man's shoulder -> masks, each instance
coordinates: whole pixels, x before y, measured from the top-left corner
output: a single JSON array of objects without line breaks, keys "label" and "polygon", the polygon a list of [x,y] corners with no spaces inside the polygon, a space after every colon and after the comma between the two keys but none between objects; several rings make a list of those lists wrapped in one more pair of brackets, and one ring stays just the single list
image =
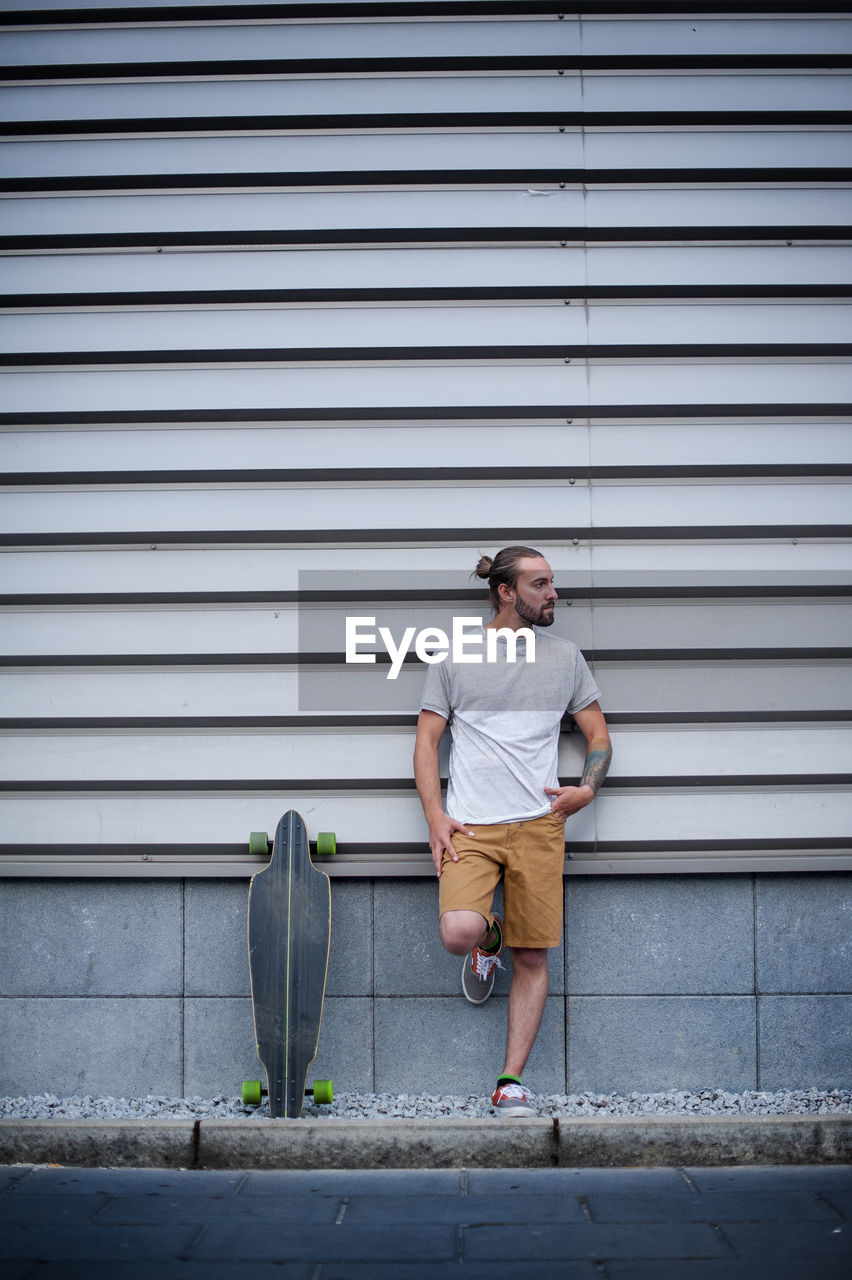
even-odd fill
[{"label": "man's shoulder", "polygon": [[555,656],[563,659],[574,658],[580,653],[579,647],[574,641],[554,633],[549,630],[544,630],[535,626],[534,631],[536,639],[536,650],[542,649],[550,651]]}]

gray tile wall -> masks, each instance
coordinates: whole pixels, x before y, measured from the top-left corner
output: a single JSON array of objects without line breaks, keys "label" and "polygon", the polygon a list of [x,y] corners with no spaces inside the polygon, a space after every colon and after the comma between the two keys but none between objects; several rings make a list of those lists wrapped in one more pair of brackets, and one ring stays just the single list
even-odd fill
[{"label": "gray tile wall", "polygon": [[[852,1082],[852,875],[848,874],[583,878],[566,882],[565,945],[550,956],[551,995],[526,1079],[535,1092],[628,1092],[705,1088],[849,1087]],[[237,1096],[242,1079],[260,1074],[254,1051],[246,945],[246,881],[11,881],[0,890],[0,931],[3,959],[0,986],[0,1094]],[[460,960],[445,954],[437,939],[434,883],[420,880],[338,881],[334,882],[332,955],[316,1076],[332,1076],[337,1090],[449,1094],[485,1092],[501,1065],[511,961],[498,976],[494,999],[478,1010],[459,995]]]}]

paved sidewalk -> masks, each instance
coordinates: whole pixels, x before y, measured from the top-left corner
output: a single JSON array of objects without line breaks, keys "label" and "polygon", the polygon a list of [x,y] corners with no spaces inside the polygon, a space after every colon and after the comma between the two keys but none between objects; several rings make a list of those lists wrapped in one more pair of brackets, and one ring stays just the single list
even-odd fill
[{"label": "paved sidewalk", "polygon": [[839,1280],[852,1275],[852,1166],[708,1168],[245,1171],[114,1169],[8,1166],[0,1168],[0,1252],[5,1280],[149,1280],[236,1280],[249,1274],[255,1280],[559,1280]]}]

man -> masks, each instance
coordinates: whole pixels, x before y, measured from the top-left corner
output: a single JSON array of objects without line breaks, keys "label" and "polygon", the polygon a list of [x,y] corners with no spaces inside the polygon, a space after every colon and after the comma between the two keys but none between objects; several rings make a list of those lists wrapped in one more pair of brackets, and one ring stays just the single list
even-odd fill
[{"label": "man", "polygon": [[[421,702],[414,757],[415,780],[429,827],[430,846],[439,882],[440,937],[449,953],[463,956],[462,989],[469,1002],[481,1005],[491,992],[504,943],[511,950],[513,973],[509,996],[505,1063],[491,1099],[493,1112],[511,1117],[535,1113],[521,1078],[539,1028],[548,989],[547,949],[561,945],[565,821],[593,801],[610,765],[611,745],[595,682],[576,644],[538,629],[552,626],[557,596],[549,564],[539,552],[527,547],[508,547],[493,559],[482,557],[474,574],[488,580],[494,616],[485,630],[497,632],[493,662],[461,663],[448,660],[430,665]],[[557,753],[561,719],[567,709],[588,743],[580,785],[560,787],[557,774]],[[449,723],[452,736],[446,811],[442,804],[438,757],[440,740]],[[503,876],[505,922],[491,912],[493,892]]]}]

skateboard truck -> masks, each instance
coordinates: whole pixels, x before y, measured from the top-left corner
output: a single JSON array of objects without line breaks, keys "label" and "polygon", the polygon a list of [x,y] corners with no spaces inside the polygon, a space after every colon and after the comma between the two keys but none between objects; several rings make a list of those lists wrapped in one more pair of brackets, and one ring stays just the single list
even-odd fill
[{"label": "skateboard truck", "polygon": [[[262,1086],[262,1082],[257,1080],[245,1080],[242,1086],[242,1101],[244,1106],[260,1106],[263,1097],[268,1097],[268,1090]],[[312,1086],[306,1087],[304,1095],[313,1097],[315,1104],[330,1105],[333,1101],[333,1082],[329,1080],[316,1080]]]}]

